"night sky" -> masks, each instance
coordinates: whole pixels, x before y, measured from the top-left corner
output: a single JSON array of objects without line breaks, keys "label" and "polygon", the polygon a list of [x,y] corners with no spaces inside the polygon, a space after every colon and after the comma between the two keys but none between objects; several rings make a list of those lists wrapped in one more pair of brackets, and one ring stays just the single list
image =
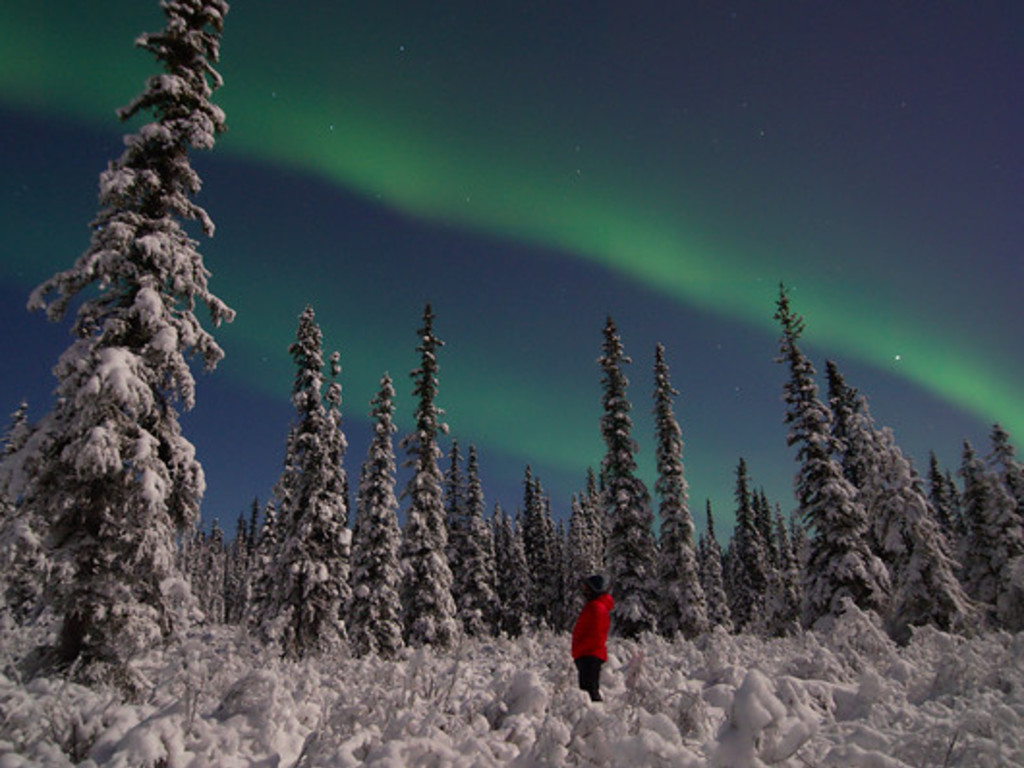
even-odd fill
[{"label": "night sky", "polygon": [[[989,427],[999,420],[1019,446],[1024,429],[1024,295],[1024,5],[1019,2],[514,2],[375,3],[238,0],[226,20],[220,69],[227,83],[215,96],[230,125],[214,151],[192,155],[205,186],[198,199],[217,224],[216,237],[201,243],[213,291],[239,312],[236,322],[215,332],[228,357],[213,374],[199,376],[198,405],[182,422],[207,472],[205,515],[230,525],[256,495],[265,500],[280,471],[294,369],[287,352],[303,307],[314,304],[328,351],[341,350],[351,477],[366,454],[368,404],[385,370],[396,379],[399,429],[411,426],[411,372],[423,305],[432,302],[442,349],[439,401],[455,438],[478,447],[488,504],[520,505],[523,469],[530,463],[561,518],[602,453],[599,357],[605,316],[614,317],[633,364],[627,372],[642,473],[653,477],[651,370],[655,343],[664,342],[678,399],[692,509],[701,524],[705,497],[723,521],[731,517],[734,467],[745,456],[752,480],[787,512],[793,507],[794,452],[787,447],[774,304],[781,280],[808,324],[804,347],[821,373],[832,358],[923,471],[931,448],[947,468],[956,469],[964,437],[986,452]],[[0,408],[9,413],[26,397],[36,419],[49,407],[53,363],[69,341],[67,330],[23,309],[30,289],[85,251],[99,173],[139,122],[121,125],[113,112],[138,92],[157,64],[132,41],[165,23],[157,3],[134,0],[54,1],[0,5],[0,356]]]}]

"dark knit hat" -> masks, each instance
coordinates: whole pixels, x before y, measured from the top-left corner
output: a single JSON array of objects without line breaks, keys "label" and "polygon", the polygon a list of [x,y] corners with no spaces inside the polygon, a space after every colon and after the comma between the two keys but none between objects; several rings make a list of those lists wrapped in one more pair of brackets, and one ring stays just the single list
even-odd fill
[{"label": "dark knit hat", "polygon": [[595,574],[587,577],[582,580],[582,582],[585,586],[596,594],[603,594],[606,590],[606,584],[603,576]]}]

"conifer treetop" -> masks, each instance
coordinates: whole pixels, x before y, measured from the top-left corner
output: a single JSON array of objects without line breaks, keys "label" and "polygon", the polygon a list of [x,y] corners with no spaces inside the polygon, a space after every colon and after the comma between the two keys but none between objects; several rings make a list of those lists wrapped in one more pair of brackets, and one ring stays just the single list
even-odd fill
[{"label": "conifer treetop", "polygon": [[[226,130],[224,112],[208,99],[223,80],[212,65],[218,60],[220,35],[228,5],[222,0],[184,0],[162,3],[168,22],[163,32],[141,35],[135,43],[153,53],[166,71],[149,79],[143,92],[117,114],[124,121],[146,110],[157,118],[125,138],[125,152],[100,175],[100,212],[92,225],[91,245],[72,267],[51,277],[31,292],[29,310],[44,310],[51,321],[62,319],[71,301],[89,286],[96,286],[100,294],[81,303],[73,330],[82,339],[94,338],[100,346],[140,347],[146,340],[146,333],[167,329],[149,344],[154,352],[197,353],[210,370],[223,358],[223,352],[192,314],[199,302],[205,305],[215,326],[233,320],[235,312],[208,290],[208,271],[193,241],[182,228],[181,220],[198,220],[209,237],[215,228],[207,212],[189,198],[201,188],[201,181],[189,163],[188,150],[213,148],[216,135]],[[194,384],[185,362],[171,360],[163,383],[173,397],[180,397],[188,410],[194,403]]]}]

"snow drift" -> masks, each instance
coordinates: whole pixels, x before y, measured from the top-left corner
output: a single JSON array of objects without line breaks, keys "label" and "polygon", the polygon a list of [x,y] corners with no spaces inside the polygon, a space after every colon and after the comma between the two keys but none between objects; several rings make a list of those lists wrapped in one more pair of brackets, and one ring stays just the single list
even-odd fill
[{"label": "snow drift", "polygon": [[[577,688],[566,635],[538,634],[515,639],[465,640],[450,652],[408,649],[394,661],[343,656],[291,663],[230,627],[195,632],[182,642],[135,661],[137,671],[149,686],[143,701],[125,704],[113,690],[91,689],[49,677],[21,683],[9,659],[0,680],[0,768],[24,766],[262,766],[542,766],[561,765],[730,766],[848,766],[870,768],[1024,765],[1024,635],[993,633],[967,639],[924,627],[905,648],[893,644],[870,617],[853,609],[825,635],[813,633],[773,641],[715,631],[692,642],[647,637],[637,642],[613,640],[603,676],[604,703],[593,703]],[[7,631],[3,648],[10,654],[25,646],[26,638]]]}]

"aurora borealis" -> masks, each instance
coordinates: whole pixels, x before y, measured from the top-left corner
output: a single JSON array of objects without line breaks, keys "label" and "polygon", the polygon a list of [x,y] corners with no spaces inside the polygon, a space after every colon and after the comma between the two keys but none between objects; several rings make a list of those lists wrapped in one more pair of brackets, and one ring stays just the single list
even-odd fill
[{"label": "aurora borealis", "polygon": [[[440,402],[459,442],[478,444],[488,499],[515,508],[524,465],[531,463],[561,515],[601,453],[598,354],[604,317],[612,314],[634,363],[629,372],[642,467],[652,469],[650,370],[655,342],[664,342],[676,389],[694,512],[711,496],[721,516],[731,514],[732,470],[743,455],[757,484],[788,510],[794,466],[786,441],[772,314],[779,281],[793,287],[794,307],[808,320],[807,348],[820,372],[832,357],[922,469],[930,448],[953,469],[964,437],[983,448],[990,423],[1000,421],[1018,443],[1024,428],[1023,306],[1024,94],[1024,8],[1010,1],[983,4],[764,3],[326,3],[237,0],[226,22],[221,67],[227,85],[216,95],[231,128],[213,152],[193,155],[205,187],[199,199],[219,227],[215,239],[201,243],[214,290],[240,313],[217,337],[229,355],[216,374],[200,377],[197,410],[183,422],[207,470],[207,513],[230,519],[276,480],[290,411],[288,346],[304,304],[314,304],[329,349],[341,349],[352,474],[362,458],[367,404],[384,370],[397,379],[400,428],[407,428],[411,408],[406,373],[415,366],[415,333],[424,302],[432,301],[443,340]],[[137,33],[163,25],[157,2],[104,0],[84,6],[62,1],[0,8],[0,108],[4,242],[0,275],[8,366],[0,390],[9,411],[24,397],[40,410],[64,333],[22,310],[29,289],[85,249],[99,170],[118,153],[123,132],[112,111],[136,94],[154,63],[130,46]]]}]

